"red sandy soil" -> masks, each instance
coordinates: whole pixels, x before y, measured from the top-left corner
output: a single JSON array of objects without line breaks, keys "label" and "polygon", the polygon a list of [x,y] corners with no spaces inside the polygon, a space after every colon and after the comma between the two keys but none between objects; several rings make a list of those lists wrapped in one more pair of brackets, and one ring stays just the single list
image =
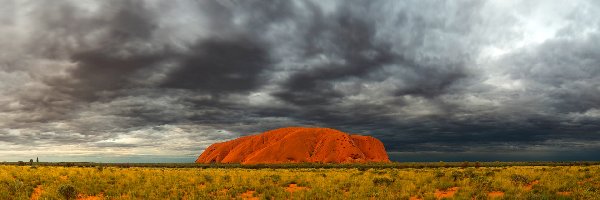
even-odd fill
[{"label": "red sandy soil", "polygon": [[[288,192],[290,192],[291,195],[293,195],[293,193],[299,191],[303,190],[307,190],[310,188],[305,187],[297,186],[297,184],[289,184],[289,186],[284,189]],[[295,198],[290,198],[293,199]]]},{"label": "red sandy soil", "polygon": [[532,189],[534,185],[539,184],[539,180],[535,180],[526,185],[524,187],[525,190],[530,190]]},{"label": "red sandy soil", "polygon": [[220,143],[215,143],[210,146],[197,158],[196,163],[236,163],[247,164],[270,163],[293,163],[308,162],[331,163],[353,163],[376,162],[390,162],[382,142],[370,136],[352,135],[333,129],[325,128],[315,128],[289,127],[268,131],[260,134],[241,137],[236,139]]},{"label": "red sandy soil", "polygon": [[436,189],[435,193],[435,197],[438,199],[446,198],[450,198],[454,196],[454,194],[461,188],[457,187],[451,187],[453,188],[449,188],[446,190],[438,190]]},{"label": "red sandy soil", "polygon": [[591,178],[587,178],[587,179],[580,181],[577,182],[578,185],[582,185],[586,183],[586,182],[590,182],[593,180]]},{"label": "red sandy soil", "polygon": [[38,200],[40,197],[43,191],[42,187],[40,186],[42,185],[37,185],[37,186],[34,190],[30,198],[30,200]]},{"label": "red sandy soil", "polygon": [[259,200],[259,198],[258,197],[254,197],[254,195],[255,191],[251,190],[250,190],[246,191],[247,192],[241,194],[240,197],[241,199],[246,200]]},{"label": "red sandy soil", "polygon": [[411,200],[422,200],[424,199],[417,197],[419,196],[412,196],[408,199]]},{"label": "red sandy soil", "polygon": [[225,188],[220,190],[217,192],[220,193],[226,194],[229,190],[228,188]]},{"label": "red sandy soil", "polygon": [[290,184],[289,186],[285,188],[286,191],[291,193],[302,190],[309,189],[306,187],[297,186],[297,184]]},{"label": "red sandy soil", "polygon": [[490,199],[503,197],[504,196],[504,192],[500,191],[493,191],[491,192],[490,193],[489,191],[488,196]]}]

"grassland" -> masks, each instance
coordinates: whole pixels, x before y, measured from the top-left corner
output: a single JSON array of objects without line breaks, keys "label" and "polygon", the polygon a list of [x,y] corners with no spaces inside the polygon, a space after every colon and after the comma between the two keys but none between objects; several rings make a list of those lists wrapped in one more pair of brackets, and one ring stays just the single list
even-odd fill
[{"label": "grassland", "polygon": [[468,164],[462,163],[445,163],[414,165],[401,164],[375,165],[368,167],[353,165],[297,165],[290,165],[254,167],[241,168],[235,165],[212,166],[208,165],[188,165],[170,168],[166,167],[107,165],[89,163],[67,167],[40,164],[36,166],[0,165],[0,199],[203,199],[440,199],[444,198],[455,199],[600,199],[600,166],[595,163],[577,164],[569,163],[535,166],[507,166],[501,163]]}]

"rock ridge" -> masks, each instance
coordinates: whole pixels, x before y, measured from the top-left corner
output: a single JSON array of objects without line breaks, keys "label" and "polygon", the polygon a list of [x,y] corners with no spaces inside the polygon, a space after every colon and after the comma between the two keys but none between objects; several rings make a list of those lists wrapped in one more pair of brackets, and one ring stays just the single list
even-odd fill
[{"label": "rock ridge", "polygon": [[354,163],[377,162],[390,162],[382,142],[371,136],[351,135],[334,129],[326,128],[287,127],[268,131],[254,135],[245,136],[232,140],[224,142],[212,144],[197,158],[196,163],[239,163],[243,164],[296,163],[306,162],[317,163]]}]

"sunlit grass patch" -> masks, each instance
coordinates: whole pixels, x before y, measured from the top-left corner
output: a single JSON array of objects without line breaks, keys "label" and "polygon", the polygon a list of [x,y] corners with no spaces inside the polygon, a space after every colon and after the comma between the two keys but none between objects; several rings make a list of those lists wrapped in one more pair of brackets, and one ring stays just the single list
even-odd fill
[{"label": "sunlit grass patch", "polygon": [[243,199],[335,199],[435,199],[439,198],[470,199],[597,199],[600,194],[600,166],[561,166],[557,167],[541,166],[490,167],[410,168],[397,169],[393,168],[377,169],[347,168],[283,168],[279,169],[209,168],[143,168],[133,167],[125,168],[105,166],[100,170],[96,167],[55,167],[39,166],[35,169],[25,166],[8,166],[0,165],[0,199],[64,199],[68,198],[123,199]]}]

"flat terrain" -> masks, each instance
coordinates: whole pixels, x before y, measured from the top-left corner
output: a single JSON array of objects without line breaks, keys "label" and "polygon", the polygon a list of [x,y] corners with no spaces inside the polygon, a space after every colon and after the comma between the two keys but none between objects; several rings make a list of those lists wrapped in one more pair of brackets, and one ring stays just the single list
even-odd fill
[{"label": "flat terrain", "polygon": [[47,163],[34,166],[0,165],[0,199],[199,199],[441,199],[445,198],[454,199],[600,199],[600,166],[595,163],[578,164],[573,166],[567,163],[542,166],[504,166],[512,163],[484,163],[478,164],[450,163],[426,164],[410,166],[406,164],[393,164],[376,167],[358,167],[358,165],[346,165],[338,168],[328,164],[324,167],[283,165],[279,166],[244,168],[234,165],[211,167],[207,165],[181,165],[188,168],[171,168],[166,164],[162,167],[110,165],[72,164],[67,167]]}]

